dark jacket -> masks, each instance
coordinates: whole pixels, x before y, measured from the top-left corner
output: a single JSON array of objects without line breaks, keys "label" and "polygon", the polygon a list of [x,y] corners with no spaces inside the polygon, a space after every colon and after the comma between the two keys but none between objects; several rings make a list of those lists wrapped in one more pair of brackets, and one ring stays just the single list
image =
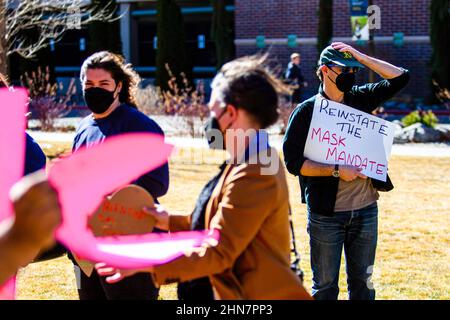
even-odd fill
[{"label": "dark jacket", "polygon": [[26,147],[25,164],[24,175],[27,175],[42,169],[46,166],[46,157],[44,153],[40,147],[33,139],[33,138],[26,133]]},{"label": "dark jacket", "polygon": [[301,69],[299,66],[291,62],[290,61],[287,68],[285,73],[285,77],[287,81],[290,85],[296,86],[296,87],[293,91],[292,96],[291,98],[293,103],[299,103],[301,100],[301,94],[303,86],[303,84],[305,80],[302,74]]},{"label": "dark jacket", "polygon": [[[156,283],[161,285],[209,276],[217,300],[278,300],[311,299],[298,276],[290,268],[289,198],[288,188],[284,168],[277,157],[273,160],[277,171],[273,174],[262,174],[263,166],[257,153],[249,156],[249,161],[241,164],[227,164],[208,201],[204,221],[204,228],[210,230],[219,229],[220,237],[217,246],[207,246],[191,250],[181,257],[163,265],[155,266],[153,274]],[[169,215],[169,230],[173,232],[191,230],[192,215]],[[276,154],[276,149],[269,149],[269,154]]]},{"label": "dark jacket", "polygon": [[300,85],[304,82],[304,78],[302,74],[301,70],[299,66],[291,62],[288,65],[285,75],[286,80],[290,80],[290,83],[295,84],[300,84]]},{"label": "dark jacket", "polygon": [[[90,147],[100,143],[108,137],[124,133],[141,132],[158,134],[163,136],[164,134],[159,125],[153,120],[134,108],[123,103],[107,117],[102,119],[95,119],[90,115],[82,120],[77,129],[73,145],[73,153],[82,147]],[[155,201],[160,197],[167,193],[169,185],[169,174],[168,163],[140,177],[135,183],[145,189],[154,197]]]},{"label": "dark jacket", "polygon": [[[333,215],[339,181],[339,178],[329,177],[308,177],[300,175],[300,170],[303,164],[306,159],[303,154],[308,134],[313,112],[316,96],[314,96],[296,107],[290,116],[283,143],[284,160],[288,171],[292,174],[299,177],[302,202],[307,204],[310,211],[326,215]],[[391,98],[407,85],[410,77],[408,71],[405,69],[403,74],[395,78],[381,81],[376,83],[371,83],[361,86],[354,86],[349,92],[344,95],[344,104],[367,113],[370,113],[385,101]],[[394,188],[388,175],[386,182],[371,179],[374,188],[380,191],[389,191]],[[321,85],[318,92],[327,99]]]}]

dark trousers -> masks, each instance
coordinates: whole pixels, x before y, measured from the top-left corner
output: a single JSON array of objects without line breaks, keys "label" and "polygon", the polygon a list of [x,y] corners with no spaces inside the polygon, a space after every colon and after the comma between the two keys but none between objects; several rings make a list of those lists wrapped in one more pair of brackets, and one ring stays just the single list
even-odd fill
[{"label": "dark trousers", "polygon": [[[74,272],[78,278],[77,281],[79,300],[157,300],[159,295],[159,288],[156,288],[149,273],[139,273],[124,279],[114,284],[107,283],[105,277],[100,277],[95,270],[94,270],[89,278],[78,266],[71,252],[68,252],[68,257],[73,263],[75,268],[78,268],[78,272]],[[155,228],[156,232],[161,232],[160,230]]]},{"label": "dark trousers", "polygon": [[139,273],[124,279],[117,283],[113,284],[106,283],[106,277],[100,277],[94,269],[90,277],[86,276],[80,269],[80,272],[76,272],[80,277],[78,284],[78,292],[80,300],[157,300],[159,292],[159,289],[154,286],[152,279],[149,273]]},{"label": "dark trousers", "polygon": [[178,284],[177,292],[179,300],[183,300],[187,302],[197,302],[201,301],[205,302],[214,300],[214,295],[212,287],[210,281],[208,277],[200,278],[191,281],[183,282]]},{"label": "dark trousers", "polygon": [[291,98],[291,103],[295,106],[303,101],[302,98],[302,94],[301,90],[297,89],[298,90],[294,90],[292,95]]},{"label": "dark trousers", "polygon": [[376,203],[365,208],[344,212],[335,212],[333,216],[327,216],[308,211],[308,232],[310,236],[311,264],[313,279],[312,295],[317,300],[334,300],[338,298],[339,290],[338,284],[342,250],[344,249],[346,264],[348,291],[350,300],[375,300],[375,291],[371,281],[377,244],[378,208]]}]

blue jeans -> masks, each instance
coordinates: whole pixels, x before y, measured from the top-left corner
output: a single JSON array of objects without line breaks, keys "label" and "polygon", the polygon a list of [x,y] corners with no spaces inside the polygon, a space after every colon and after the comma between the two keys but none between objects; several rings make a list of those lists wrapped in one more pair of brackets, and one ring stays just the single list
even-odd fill
[{"label": "blue jeans", "polygon": [[310,236],[311,264],[313,279],[312,296],[318,300],[337,300],[339,291],[338,282],[342,251],[344,247],[346,266],[349,300],[375,300],[375,292],[371,282],[377,242],[378,209],[377,202],[359,210],[340,212],[335,212],[333,216],[326,216],[312,212],[308,212],[308,232]]}]

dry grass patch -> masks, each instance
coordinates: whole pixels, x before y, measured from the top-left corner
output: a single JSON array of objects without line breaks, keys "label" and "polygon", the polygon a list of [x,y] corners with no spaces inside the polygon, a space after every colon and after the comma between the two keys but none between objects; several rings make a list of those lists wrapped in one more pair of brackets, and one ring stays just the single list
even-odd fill
[{"label": "dry grass patch", "polygon": [[[376,288],[378,299],[450,299],[450,238],[449,233],[450,195],[450,158],[400,157],[393,157],[390,164],[390,172],[395,188],[392,192],[380,194],[379,239],[373,280]],[[170,211],[190,212],[194,207],[196,199],[203,186],[217,170],[224,157],[220,152],[206,151],[202,159],[194,149],[180,149],[170,162],[170,174],[171,184],[169,194],[160,200]],[[70,261],[64,257],[55,260],[33,264],[22,270],[19,275],[18,293],[20,299],[77,299],[75,281]],[[297,241],[302,257],[302,267],[305,272],[305,285],[309,290],[311,286],[311,270],[309,264],[309,248],[306,230],[306,207],[300,203],[298,182],[296,178],[288,175],[290,198],[294,213],[294,222],[297,234]],[[71,146],[66,144],[57,144],[49,145],[44,143],[44,149],[48,155],[56,155]],[[160,294],[162,299],[176,299],[176,286],[163,286]],[[340,275],[341,299],[346,299],[346,282],[343,262]]]}]

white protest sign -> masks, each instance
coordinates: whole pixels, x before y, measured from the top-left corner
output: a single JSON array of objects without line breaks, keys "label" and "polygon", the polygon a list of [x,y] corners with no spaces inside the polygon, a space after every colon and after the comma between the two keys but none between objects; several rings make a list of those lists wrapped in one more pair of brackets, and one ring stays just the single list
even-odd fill
[{"label": "white protest sign", "polygon": [[351,165],[362,169],[362,173],[371,178],[383,181],[387,179],[388,160],[390,157],[395,129],[394,124],[343,104],[337,103],[318,96],[316,100],[307,140],[304,151],[304,157],[317,162],[330,164]]}]

